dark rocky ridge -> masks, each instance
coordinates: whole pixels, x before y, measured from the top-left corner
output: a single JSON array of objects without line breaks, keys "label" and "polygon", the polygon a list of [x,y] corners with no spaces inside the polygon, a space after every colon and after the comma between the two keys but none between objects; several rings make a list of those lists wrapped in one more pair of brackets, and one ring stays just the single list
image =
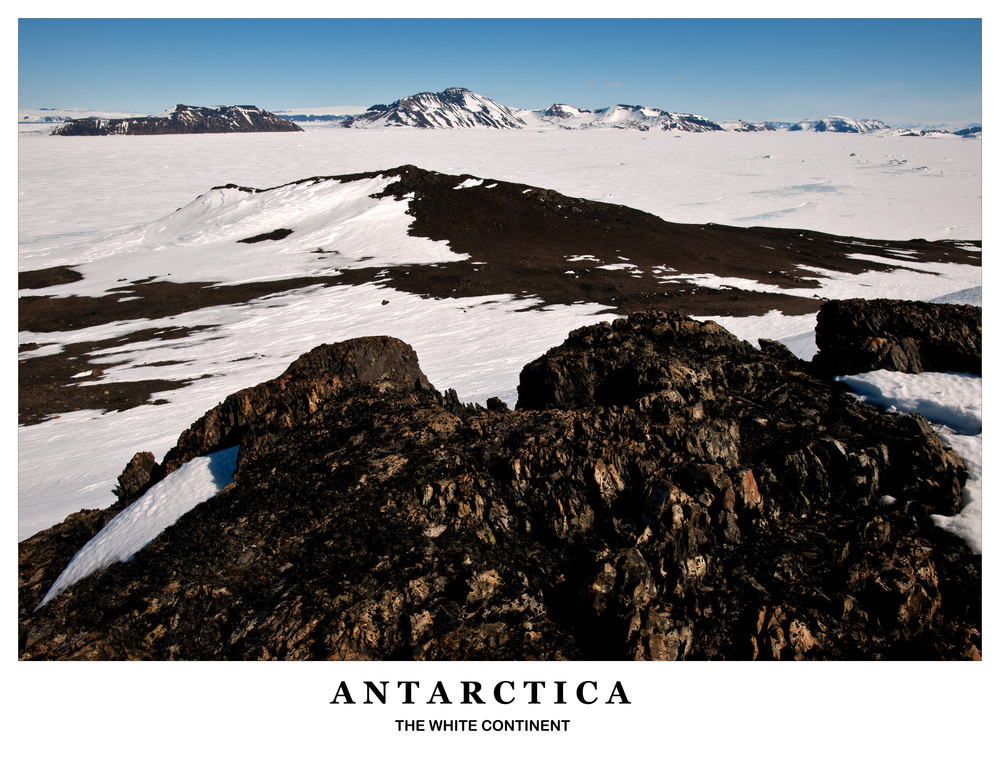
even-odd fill
[{"label": "dark rocky ridge", "polygon": [[872,300],[853,299],[830,302],[824,305],[817,316],[816,339],[819,352],[813,359],[814,366],[827,375],[852,374],[875,370],[890,370],[917,374],[926,371],[982,373],[982,311],[981,307],[882,299]]},{"label": "dark rocky ridge", "polygon": [[[477,297],[505,294],[537,297],[545,304],[600,303],[616,313],[670,310],[692,315],[759,316],[776,309],[790,315],[817,312],[823,299],[767,291],[702,287],[678,275],[709,274],[752,280],[784,289],[818,287],[816,271],[889,271],[899,266],[879,261],[904,248],[909,256],[901,269],[932,270],[936,262],[981,265],[980,255],[952,241],[885,241],[851,238],[803,230],[671,223],[637,209],[562,195],[555,191],[487,178],[475,187],[460,186],[473,177],[430,172],[410,165],[382,171],[305,179],[284,186],[307,185],[327,178],[345,182],[380,176],[396,178],[381,195],[408,199],[412,235],[447,242],[450,249],[470,257],[437,265],[403,265],[382,268],[344,267],[340,273],[218,286],[201,282],[175,282],[158,275],[119,285],[100,296],[21,295],[18,300],[19,331],[47,332],[74,329],[139,318],[164,319],[203,307],[250,302],[271,293],[319,285],[378,283],[427,297]],[[66,351],[22,360],[19,365],[19,419],[23,425],[78,408],[124,409],[139,405],[162,386],[158,380],[93,388],[74,377],[95,368],[80,348],[71,356]],[[38,289],[79,279],[80,273],[69,265],[18,274],[24,289]],[[290,227],[256,235],[252,240],[270,240],[289,234]],[[308,245],[317,260],[326,258],[328,242]],[[568,261],[572,255],[591,255],[592,261]],[[91,347],[111,346],[111,340]]]},{"label": "dark rocky ridge", "polygon": [[[490,179],[471,187],[461,185],[474,177],[448,175],[405,166],[380,173],[398,177],[381,195],[412,198],[407,209],[414,218],[410,234],[446,242],[452,251],[469,255],[469,259],[437,265],[409,265],[385,268],[347,268],[339,278],[345,284],[378,281],[401,290],[433,297],[483,296],[502,293],[538,296],[546,303],[567,304],[583,300],[607,305],[625,314],[639,310],[673,310],[694,315],[751,315],[777,309],[789,314],[817,312],[823,299],[785,294],[774,291],[706,288],[679,276],[705,274],[751,280],[782,289],[817,288],[823,270],[852,274],[899,269],[923,270],[937,262],[980,265],[980,256],[951,241],[890,241],[844,237],[815,231],[668,222],[638,209],[562,195],[556,191]],[[910,257],[903,266],[880,261],[904,249]],[[568,261],[572,255],[590,255],[595,261]]]},{"label": "dark rocky ridge", "polygon": [[[19,545],[19,649],[22,658],[263,659],[267,658],[406,659],[785,659],[976,658],[980,648],[980,563],[959,540],[930,524],[928,513],[955,514],[960,506],[963,465],[920,418],[880,412],[857,403],[842,386],[812,376],[807,365],[774,342],[755,349],[716,326],[672,313],[636,313],[628,319],[581,329],[522,372],[518,409],[467,407],[429,387],[407,345],[388,338],[367,338],[311,350],[275,380],[233,395],[188,430],[160,467],[140,454],[119,478],[120,503],[113,510],[82,512]],[[132,559],[87,577],[35,613],[31,612],[76,548],[155,478],[184,460],[240,443],[234,483],[190,512]]]},{"label": "dark rocky ridge", "polygon": [[131,135],[152,135],[206,133],[234,133],[303,131],[301,127],[290,121],[251,105],[208,107],[195,107],[179,104],[172,109],[169,115],[114,119],[96,118],[70,119],[55,129],[51,134],[62,136],[94,136],[126,134]]}]

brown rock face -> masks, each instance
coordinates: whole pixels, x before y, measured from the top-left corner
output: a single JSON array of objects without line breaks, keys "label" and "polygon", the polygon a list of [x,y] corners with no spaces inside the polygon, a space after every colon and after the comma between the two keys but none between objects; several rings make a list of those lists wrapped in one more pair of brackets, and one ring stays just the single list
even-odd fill
[{"label": "brown rock face", "polygon": [[116,497],[121,501],[131,502],[141,496],[157,478],[162,476],[151,452],[140,452],[135,454],[118,479],[118,484],[113,491]]},{"label": "brown rock face", "polygon": [[72,519],[20,545],[20,654],[22,658],[273,659],[849,659],[977,657],[980,646],[980,562],[960,541],[930,524],[928,513],[956,514],[965,469],[922,420],[860,406],[841,386],[814,378],[776,342],[754,348],[715,326],[670,313],[638,313],[625,320],[581,329],[522,372],[518,409],[467,407],[429,387],[408,347],[394,339],[372,338],[319,348],[300,358],[282,377],[233,395],[187,431],[163,463],[168,471],[187,458],[240,443],[234,483],[184,516],[131,560],[87,577],[35,613],[35,605],[71,554],[59,544],[74,532]]},{"label": "brown rock face", "polygon": [[167,474],[188,460],[240,444],[252,428],[250,443],[243,444],[243,451],[248,451],[251,445],[266,443],[270,435],[303,423],[325,402],[342,389],[387,379],[402,387],[432,391],[433,387],[420,369],[415,352],[405,343],[389,337],[366,337],[318,347],[294,361],[280,377],[257,386],[238,391],[202,417],[180,436],[177,445],[166,455],[163,464]]},{"label": "brown rock face", "polygon": [[821,309],[817,317],[816,340],[819,351],[812,361],[821,372],[829,374],[853,374],[881,369],[912,373],[933,371],[982,373],[982,310],[978,307],[883,299],[873,300],[851,299],[828,302]]}]

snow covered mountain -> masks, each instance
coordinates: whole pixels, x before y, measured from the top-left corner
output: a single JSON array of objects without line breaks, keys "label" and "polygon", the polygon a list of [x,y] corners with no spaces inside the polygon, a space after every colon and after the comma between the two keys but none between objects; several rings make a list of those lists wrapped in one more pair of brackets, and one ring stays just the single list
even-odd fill
[{"label": "snow covered mountain", "polygon": [[868,133],[889,128],[886,124],[879,120],[868,118],[857,119],[840,116],[827,116],[822,118],[801,121],[788,127],[788,131],[802,131],[848,133]]},{"label": "snow covered mountain", "polygon": [[642,130],[675,130],[695,132],[724,130],[720,125],[698,115],[669,112],[655,108],[620,104],[592,111],[557,103],[544,110],[513,109],[464,88],[449,88],[442,92],[425,92],[403,98],[389,105],[377,104],[361,115],[343,122],[344,127],[367,128],[401,126],[425,128],[497,128],[508,129],[557,127],[567,129],[595,129],[608,128]]},{"label": "snow covered mountain", "polygon": [[727,131],[742,133],[768,131],[774,131],[778,128],[772,123],[749,122],[740,120],[721,121],[720,126]]},{"label": "snow covered mountain", "polygon": [[563,104],[554,104],[545,110],[521,110],[516,113],[526,124],[542,126],[556,126],[567,129],[593,129],[610,128],[646,131],[651,130],[676,130],[692,132],[717,131],[723,130],[722,126],[699,115],[669,112],[655,108],[620,104],[592,111]]},{"label": "snow covered mountain", "polygon": [[422,92],[396,101],[389,105],[379,104],[373,105],[366,113],[344,122],[344,127],[365,128],[377,128],[391,126],[408,126],[420,128],[490,128],[517,129],[525,127],[524,121],[510,109],[488,98],[474,93],[468,89],[455,87],[441,92]]},{"label": "snow covered mountain", "polygon": [[[387,104],[375,104],[368,108],[356,107],[296,108],[267,112],[251,106],[193,107],[179,104],[158,115],[140,116],[130,113],[89,112],[82,110],[19,110],[19,131],[59,123],[63,124],[51,133],[62,135],[205,133],[300,130],[305,127],[383,128],[387,127],[536,129],[620,129],[646,131],[719,132],[751,133],[781,130],[821,133],[825,132],[862,134],[893,130],[880,119],[831,116],[797,122],[728,120],[717,122],[696,114],[670,112],[658,108],[623,104],[592,110],[558,102],[545,109],[524,109],[508,107],[465,88],[455,87],[439,92],[421,92]],[[914,136],[944,132],[981,139],[981,127],[955,123],[930,127],[904,126],[894,130],[900,135]]]},{"label": "snow covered mountain", "polygon": [[161,113],[144,117],[112,119],[92,118],[68,120],[53,131],[53,135],[70,136],[83,136],[125,134],[151,135],[157,134],[215,133],[278,131],[302,131],[299,126],[274,114],[250,105],[199,107],[178,104]]}]

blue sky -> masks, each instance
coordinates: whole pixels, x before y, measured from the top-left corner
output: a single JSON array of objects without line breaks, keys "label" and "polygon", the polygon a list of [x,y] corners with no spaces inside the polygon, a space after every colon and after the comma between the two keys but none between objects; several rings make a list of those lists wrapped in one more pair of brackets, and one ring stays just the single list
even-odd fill
[{"label": "blue sky", "polygon": [[512,107],[543,108],[557,101],[591,109],[625,102],[719,119],[795,121],[832,114],[879,118],[892,125],[982,121],[982,22],[975,19],[559,19],[19,19],[18,108],[62,107],[156,113],[178,102],[195,105],[252,104],[270,110],[389,102],[413,93],[462,86]]}]

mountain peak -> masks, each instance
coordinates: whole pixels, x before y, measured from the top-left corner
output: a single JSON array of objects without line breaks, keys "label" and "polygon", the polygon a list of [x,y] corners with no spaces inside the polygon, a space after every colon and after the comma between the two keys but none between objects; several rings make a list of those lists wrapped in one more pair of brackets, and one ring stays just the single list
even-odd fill
[{"label": "mountain peak", "polygon": [[523,128],[525,124],[512,110],[488,98],[461,87],[451,87],[441,92],[423,92],[402,98],[388,105],[380,104],[373,105],[368,112],[345,122],[344,126],[360,128],[395,126],[406,126],[422,128]]}]

